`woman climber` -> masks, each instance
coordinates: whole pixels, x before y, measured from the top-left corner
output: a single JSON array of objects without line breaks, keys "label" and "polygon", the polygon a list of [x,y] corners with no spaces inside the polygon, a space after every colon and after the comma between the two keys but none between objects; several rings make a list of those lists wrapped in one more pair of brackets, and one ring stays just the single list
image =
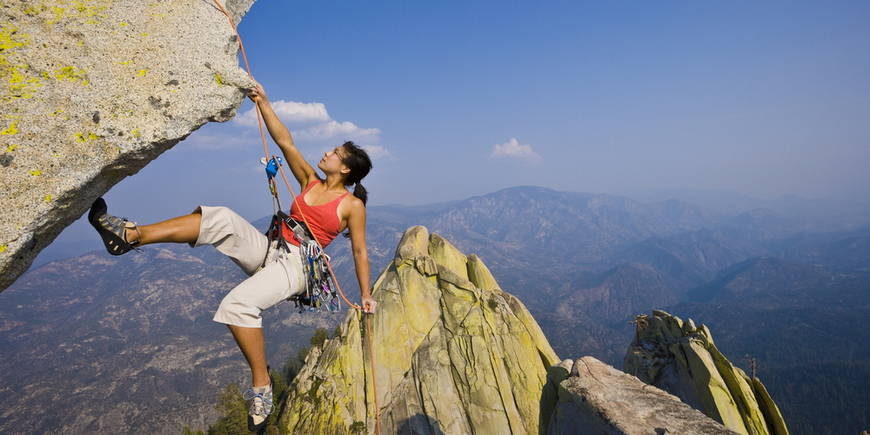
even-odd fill
[{"label": "woman climber", "polygon": [[[105,201],[101,197],[92,205],[88,220],[97,229],[110,253],[118,256],[139,246],[156,243],[188,243],[193,247],[210,244],[233,260],[249,277],[225,296],[213,319],[227,325],[251,369],[253,388],[245,396],[250,402],[248,424],[251,431],[259,430],[272,410],[272,381],[266,361],[261,312],[283,301],[306,292],[307,281],[303,271],[300,244],[284,221],[279,221],[284,242],[259,232],[249,223],[228,208],[200,206],[191,214],[150,225],[140,225],[108,214]],[[258,84],[247,95],[259,107],[271,137],[280,148],[292,173],[303,189],[291,207],[290,218],[300,222],[307,217],[308,229],[324,247],[347,228],[350,238],[356,274],[361,292],[361,304],[364,312],[373,313],[377,304],[371,296],[368,257],[365,236],[367,192],[360,182],[373,167],[367,153],[352,142],[347,142],[326,153],[316,166],[325,176],[320,177],[295,146],[289,131],[278,118],[271,106],[262,87]],[[352,196],[345,187],[355,185]]]}]

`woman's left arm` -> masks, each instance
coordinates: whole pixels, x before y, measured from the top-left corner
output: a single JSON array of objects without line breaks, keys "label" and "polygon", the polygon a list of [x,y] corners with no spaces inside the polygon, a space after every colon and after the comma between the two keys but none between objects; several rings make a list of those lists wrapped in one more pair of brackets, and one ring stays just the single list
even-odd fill
[{"label": "woman's left arm", "polygon": [[357,198],[349,196],[352,200],[350,205],[351,210],[346,224],[350,234],[352,252],[354,260],[355,269],[361,293],[361,304],[364,313],[373,313],[377,304],[377,302],[372,298],[370,288],[370,274],[368,257],[365,236],[366,212],[364,204]]}]

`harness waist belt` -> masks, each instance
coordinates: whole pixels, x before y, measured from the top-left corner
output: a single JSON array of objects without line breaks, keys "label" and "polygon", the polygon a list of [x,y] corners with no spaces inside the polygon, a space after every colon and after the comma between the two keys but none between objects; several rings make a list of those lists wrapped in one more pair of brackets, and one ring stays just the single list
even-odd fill
[{"label": "harness waist belt", "polygon": [[278,216],[296,236],[301,242],[310,242],[314,241],[314,238],[310,231],[305,224],[292,218],[282,211],[278,211]]}]

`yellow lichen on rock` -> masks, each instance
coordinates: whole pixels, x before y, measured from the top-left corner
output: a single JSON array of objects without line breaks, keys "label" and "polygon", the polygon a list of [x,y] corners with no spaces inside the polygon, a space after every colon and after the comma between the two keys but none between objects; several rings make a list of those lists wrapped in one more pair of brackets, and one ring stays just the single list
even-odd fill
[{"label": "yellow lichen on rock", "polygon": [[34,91],[43,85],[38,77],[29,75],[31,68],[26,64],[20,63],[16,52],[30,45],[30,39],[28,35],[22,33],[19,28],[8,23],[0,23],[0,79],[8,84],[0,96],[0,101],[5,103],[19,98],[28,99],[32,97]]},{"label": "yellow lichen on rock", "polygon": [[8,64],[6,55],[17,48],[23,47],[28,44],[28,36],[20,33],[18,27],[15,26],[8,23],[2,23],[0,26],[0,65],[4,65]]},{"label": "yellow lichen on rock", "polygon": [[0,135],[12,135],[17,134],[18,131],[17,126],[18,121],[16,117],[15,119],[16,120],[12,122],[9,127],[1,131],[0,130]]},{"label": "yellow lichen on rock", "polygon": [[[0,291],[28,269],[35,256],[65,228],[86,212],[90,203],[122,179],[138,172],[141,168],[207,122],[231,120],[252,82],[239,64],[237,38],[223,13],[210,2],[160,2],[152,7],[138,0],[24,0],[2,3],[0,13],[0,101],[0,142],[4,152],[0,174],[4,218],[0,220],[0,242],[8,247],[0,258]],[[254,0],[230,0],[223,3],[237,24]],[[219,71],[224,86],[218,86],[213,79]],[[29,174],[35,167],[43,171],[38,178]],[[161,18],[151,17],[150,11],[159,11]],[[9,151],[14,140],[14,153]]]},{"label": "yellow lichen on rock", "polygon": [[431,257],[438,263],[451,270],[466,280],[468,279],[467,268],[467,258],[455,247],[439,235],[434,234],[430,237],[428,250]]},{"label": "yellow lichen on rock", "polygon": [[755,393],[757,399],[760,404],[760,410],[764,413],[765,419],[769,424],[773,425],[773,434],[787,434],[788,432],[781,414],[777,406],[770,397],[766,389],[759,379],[753,377],[752,382],[752,389]]},{"label": "yellow lichen on rock", "polygon": [[83,86],[85,86],[89,84],[85,70],[81,67],[77,73],[76,68],[72,66],[67,66],[53,72],[57,79],[61,81],[65,80],[69,80],[71,82],[75,82],[80,81]]},{"label": "yellow lichen on rock", "polygon": [[694,388],[702,405],[701,411],[715,420],[744,435],[749,435],[741,414],[732,395],[728,385],[723,376],[728,376],[719,371],[715,361],[704,345],[704,340],[683,340],[678,342],[688,364],[684,369],[690,373]]},{"label": "yellow lichen on rock", "polygon": [[624,371],[637,377],[643,382],[660,388],[679,397],[683,401],[736,432],[748,435],[787,435],[788,431],[780,413],[759,382],[748,377],[742,370],[734,366],[716,348],[709,330],[705,325],[696,326],[690,318],[685,322],[663,311],[654,311],[652,316],[638,323],[638,332],[626,355]]},{"label": "yellow lichen on rock", "polygon": [[[354,311],[348,313],[339,339],[327,342],[321,355],[311,356],[291,387],[292,392],[280,421],[290,433],[348,433],[364,423],[367,433],[373,433],[376,424],[375,395],[377,399],[382,433],[403,433],[419,425],[433,428],[435,432],[456,434],[487,433],[537,434],[540,409],[540,395],[546,380],[547,369],[558,360],[537,325],[519,301],[502,291],[478,257],[464,255],[444,239],[422,227],[412,227],[403,236],[393,261],[376,281],[373,294],[379,304],[377,314],[364,317]],[[370,321],[373,349],[369,350],[368,331]],[[311,392],[318,386],[316,398]],[[375,394],[372,378],[377,381]],[[373,351],[374,367],[369,355]]]},{"label": "yellow lichen on rock", "polygon": [[474,286],[480,289],[490,291],[499,290],[498,285],[485,265],[476,255],[473,254],[467,257],[467,276]]}]

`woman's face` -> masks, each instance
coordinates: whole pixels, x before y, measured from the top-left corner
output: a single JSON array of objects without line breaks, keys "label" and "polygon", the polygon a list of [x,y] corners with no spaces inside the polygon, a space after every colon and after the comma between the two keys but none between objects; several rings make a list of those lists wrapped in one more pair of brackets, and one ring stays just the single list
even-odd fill
[{"label": "woman's face", "polygon": [[341,172],[347,168],[344,164],[344,159],[346,155],[346,151],[343,146],[339,146],[334,149],[325,153],[318,166],[324,173]]}]

